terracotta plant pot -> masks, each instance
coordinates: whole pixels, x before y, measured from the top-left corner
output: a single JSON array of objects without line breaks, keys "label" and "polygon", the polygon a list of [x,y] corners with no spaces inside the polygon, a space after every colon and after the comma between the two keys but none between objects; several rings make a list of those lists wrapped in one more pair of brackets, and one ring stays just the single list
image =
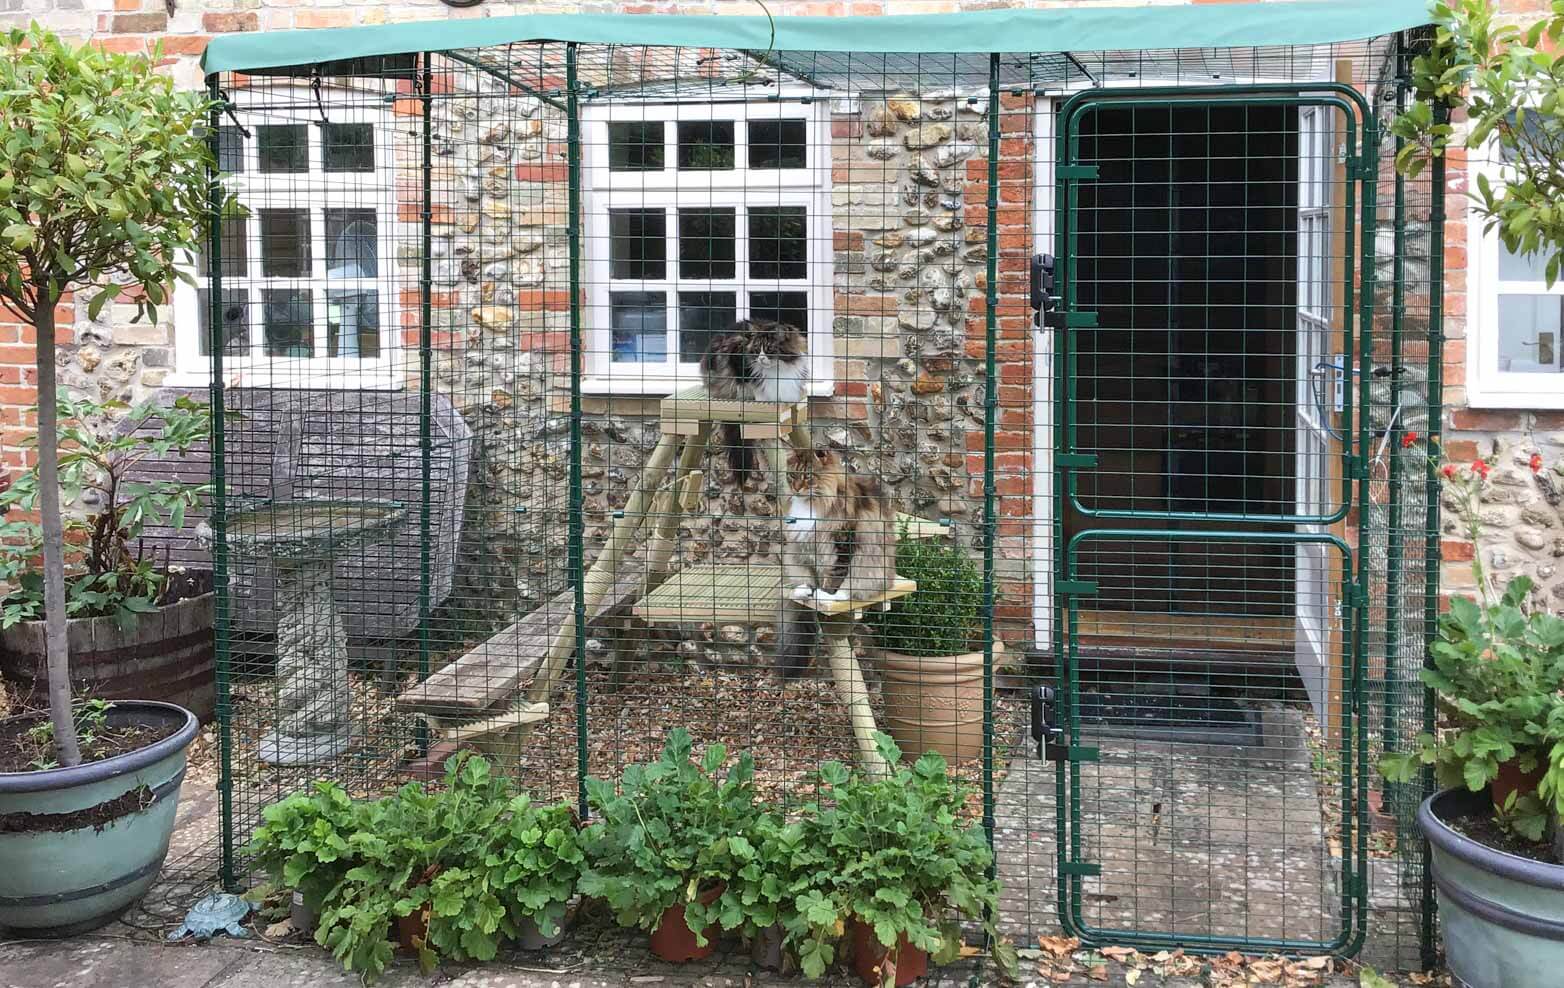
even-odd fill
[{"label": "terracotta plant pot", "polygon": [[886,974],[885,967],[888,958],[894,965],[894,986],[903,988],[926,974],[928,967],[928,953],[911,945],[904,936],[899,938],[894,951],[889,953],[879,942],[871,926],[854,919],[851,931],[853,950],[852,965],[854,970],[865,983],[872,986],[880,986]]},{"label": "terracotta plant pot", "polygon": [[[984,654],[980,651],[948,656],[922,657],[887,651],[881,655],[885,729],[897,743],[907,761],[913,761],[932,748],[951,761],[978,758],[983,748],[983,678]],[[1003,650],[1002,643],[995,641],[996,663]]]},{"label": "terracotta plant pot", "polygon": [[1511,793],[1534,793],[1546,770],[1546,762],[1540,758],[1532,771],[1524,772],[1519,769],[1519,758],[1500,764],[1497,775],[1490,785],[1490,792],[1495,808],[1502,809]]},{"label": "terracotta plant pot", "polygon": [[420,945],[424,944],[427,939],[430,913],[427,906],[406,916],[396,918],[395,925],[397,942],[402,949],[409,953],[416,953]]},{"label": "terracotta plant pot", "polygon": [[[659,958],[674,963],[683,963],[704,958],[714,953],[719,928],[715,923],[702,932],[707,941],[705,946],[698,945],[694,933],[687,924],[683,904],[677,904],[665,910],[657,926],[650,935],[650,945],[653,953]],[[699,893],[696,900],[703,905],[709,905],[722,895],[726,883],[717,883]]]}]

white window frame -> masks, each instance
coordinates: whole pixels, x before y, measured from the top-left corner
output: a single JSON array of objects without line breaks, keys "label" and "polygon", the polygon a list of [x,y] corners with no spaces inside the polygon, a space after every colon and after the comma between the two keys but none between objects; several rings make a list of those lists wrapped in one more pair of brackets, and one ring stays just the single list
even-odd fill
[{"label": "white window frame", "polygon": [[[1516,294],[1564,296],[1564,278],[1549,289],[1543,281],[1507,281],[1499,278],[1499,262],[1503,245],[1497,230],[1487,230],[1485,219],[1470,202],[1467,209],[1468,257],[1468,304],[1466,367],[1467,406],[1474,408],[1517,409],[1564,409],[1564,372],[1540,374],[1499,370],[1499,340],[1498,305],[1501,294]],[[1468,159],[1468,179],[1474,188],[1478,174],[1484,174],[1497,190],[1505,180],[1506,168],[1500,163],[1497,142],[1491,141],[1479,152],[1473,152]],[[1555,340],[1556,350],[1564,346],[1564,338]]]},{"label": "white window frame", "polygon": [[[809,317],[809,395],[831,395],[834,387],[834,220],[831,192],[831,140],[829,100],[818,98],[804,102],[800,93],[784,92],[775,100],[659,102],[618,101],[586,106],[582,110],[585,184],[585,341],[588,353],[583,390],[595,394],[665,395],[700,383],[699,365],[679,361],[676,317],[679,291],[733,291],[738,318],[746,317],[750,292],[805,292]],[[747,210],[774,206],[802,206],[806,208],[807,276],[803,281],[751,280],[748,267]],[[710,281],[678,278],[678,209],[735,208],[735,278]],[[613,362],[610,291],[666,291],[670,358],[662,363]],[[665,278],[640,281],[609,278],[609,211],[616,209],[662,209],[667,213]],[[800,169],[749,170],[747,122],[804,118],[806,166]],[[734,169],[682,172],[677,169],[677,122],[731,121],[735,123]],[[658,172],[610,172],[608,165],[608,127],[611,123],[663,121],[665,168]]]},{"label": "white window frame", "polygon": [[[397,244],[407,242],[415,228],[399,219],[396,152],[401,141],[396,118],[381,91],[323,87],[320,100],[326,119],[335,124],[367,123],[373,125],[374,172],[325,172],[320,109],[309,86],[291,86],[232,91],[230,97],[251,137],[243,138],[244,169],[227,180],[239,203],[251,212],[246,227],[248,274],[242,279],[224,279],[223,288],[248,288],[250,356],[223,355],[224,384],[231,387],[398,390],[406,386],[406,352],[401,291],[414,283],[398,276]],[[316,352],[325,351],[327,291],[373,287],[377,291],[381,355],[373,358],[266,356],[259,292],[266,288],[298,288],[312,291],[312,322]],[[325,210],[336,209],[373,210],[376,216],[376,260],[379,273],[375,278],[333,279],[326,274]],[[260,277],[261,233],[260,208],[308,209],[310,216],[311,275],[304,277]],[[174,370],[165,381],[168,386],[201,387],[211,383],[211,356],[201,354],[201,304],[197,288],[181,280],[174,289]],[[261,174],[258,167],[258,125],[300,123],[310,126],[308,172]],[[188,268],[202,289],[207,287],[207,271]]]}]

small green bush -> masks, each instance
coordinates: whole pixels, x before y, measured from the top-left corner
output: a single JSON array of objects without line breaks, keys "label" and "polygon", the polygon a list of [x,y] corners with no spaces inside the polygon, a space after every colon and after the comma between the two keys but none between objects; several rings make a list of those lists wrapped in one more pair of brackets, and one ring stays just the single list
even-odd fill
[{"label": "small green bush", "polygon": [[877,645],[887,650],[907,655],[926,657],[967,653],[979,632],[983,601],[983,580],[981,570],[961,547],[944,540],[908,539],[904,531],[897,544],[897,574],[917,582],[917,591],[892,601],[888,610],[868,610],[865,621]]}]

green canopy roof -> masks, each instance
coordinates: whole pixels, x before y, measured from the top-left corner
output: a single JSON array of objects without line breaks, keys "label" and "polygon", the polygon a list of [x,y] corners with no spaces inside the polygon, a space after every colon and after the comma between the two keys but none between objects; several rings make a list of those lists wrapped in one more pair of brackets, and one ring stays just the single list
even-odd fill
[{"label": "green canopy roof", "polygon": [[1288,0],[1259,3],[995,10],[933,15],[837,17],[778,16],[774,24],[763,16],[574,14],[547,14],[439,20],[322,30],[222,35],[212,39],[201,60],[207,72],[251,71],[425,51],[449,51],[539,41],[727,49],[755,52],[882,53],[925,54],[1060,53],[1147,49],[1232,48],[1327,44],[1382,36],[1428,23],[1426,0]]}]

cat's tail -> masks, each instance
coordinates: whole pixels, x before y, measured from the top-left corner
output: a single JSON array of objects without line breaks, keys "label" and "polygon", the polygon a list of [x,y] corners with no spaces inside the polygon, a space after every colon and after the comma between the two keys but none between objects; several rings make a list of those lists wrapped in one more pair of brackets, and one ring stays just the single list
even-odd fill
[{"label": "cat's tail", "polygon": [[818,614],[813,610],[794,600],[784,599],[780,608],[777,635],[777,667],[779,675],[785,680],[800,676],[811,664],[819,636]]},{"label": "cat's tail", "polygon": [[754,441],[743,438],[739,423],[728,422],[722,424],[721,433],[723,446],[725,447],[729,464],[735,476],[735,481],[741,485],[747,482],[749,476],[756,468],[756,447]]}]

